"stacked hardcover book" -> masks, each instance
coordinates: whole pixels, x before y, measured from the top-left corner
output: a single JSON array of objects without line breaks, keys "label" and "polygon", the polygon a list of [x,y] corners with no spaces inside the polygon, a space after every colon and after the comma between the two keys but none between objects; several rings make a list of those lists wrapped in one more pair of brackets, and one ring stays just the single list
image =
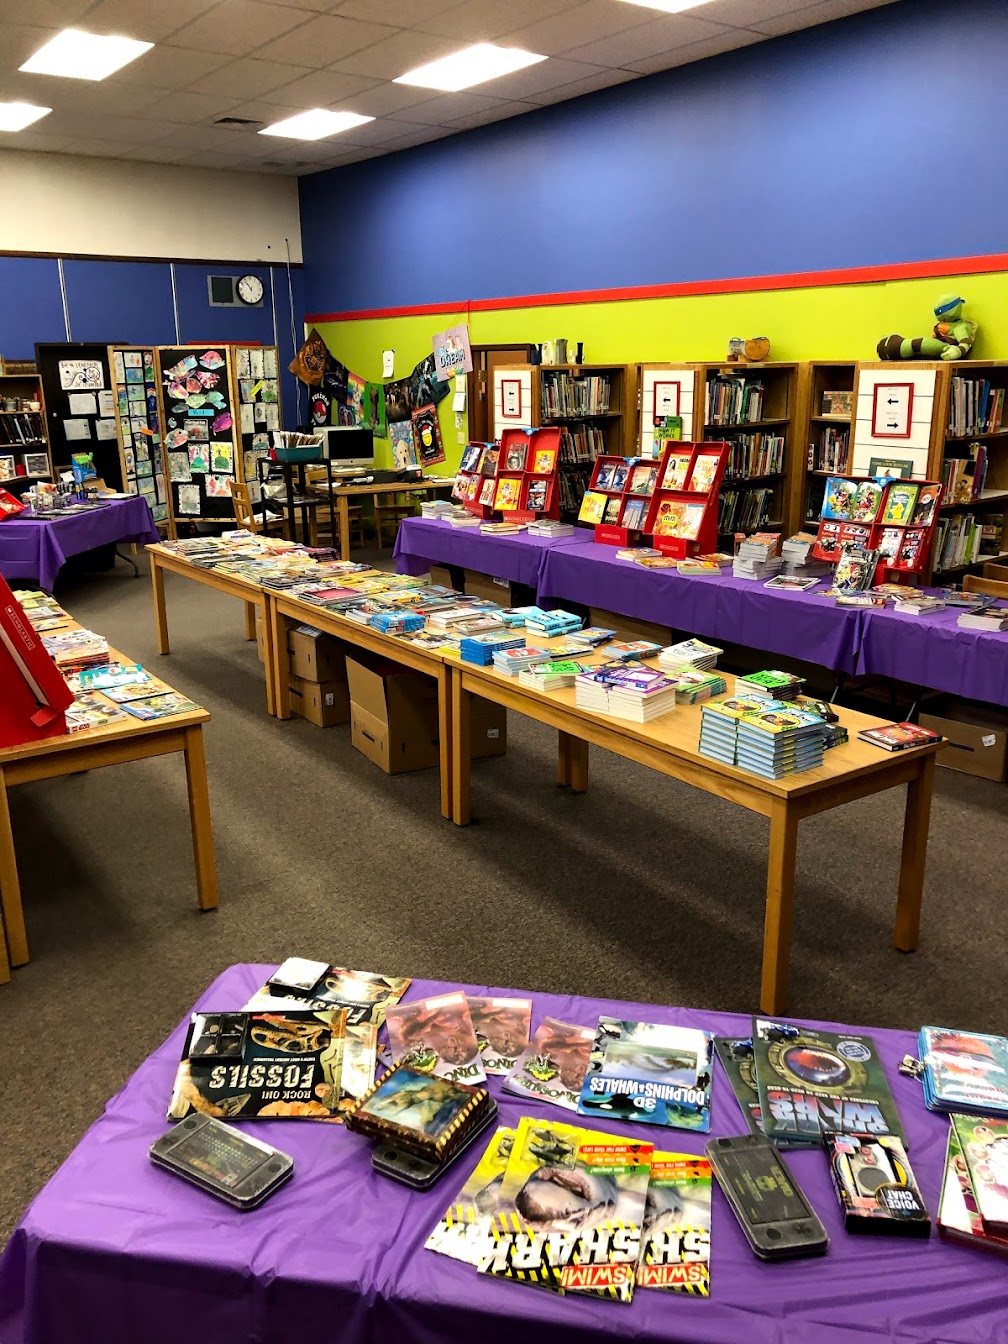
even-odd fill
[{"label": "stacked hardcover book", "polygon": [[817,716],[777,701],[767,701],[767,707],[762,713],[747,715],[739,720],[737,734],[737,763],[739,767],[768,778],[778,779],[790,774],[815,769],[823,763],[823,721]]},{"label": "stacked hardcover book", "polygon": [[674,684],[659,671],[636,664],[617,662],[584,671],[575,679],[575,703],[579,707],[637,722],[648,722],[674,710],[676,702],[676,690]]},{"label": "stacked hardcover book", "polygon": [[781,538],[776,534],[756,533],[742,543],[734,559],[732,571],[734,577],[757,580],[765,580],[779,573],[783,564],[782,557],[776,552]]},{"label": "stacked hardcover book", "polygon": [[999,632],[1008,629],[1008,608],[990,608],[964,612],[958,617],[957,625],[963,628]]},{"label": "stacked hardcover book", "polygon": [[717,659],[724,650],[696,638],[689,638],[662,649],[658,655],[659,666],[666,672],[690,671],[695,672],[711,671],[716,667]]},{"label": "stacked hardcover book", "polygon": [[574,525],[548,519],[539,519],[531,522],[527,525],[527,531],[530,536],[539,536],[549,538],[572,536],[575,532]]}]

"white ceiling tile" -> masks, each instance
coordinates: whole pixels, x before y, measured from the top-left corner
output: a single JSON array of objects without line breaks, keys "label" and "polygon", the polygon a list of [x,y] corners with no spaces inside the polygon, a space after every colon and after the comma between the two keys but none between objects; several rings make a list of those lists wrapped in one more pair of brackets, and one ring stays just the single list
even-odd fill
[{"label": "white ceiling tile", "polygon": [[[352,99],[352,109],[366,115],[374,115],[356,104],[356,96],[363,91],[374,87],[376,81],[369,77],[323,70],[311,70],[286,84],[262,93],[263,101],[292,105],[301,110],[317,107],[329,107],[337,104],[349,106]],[[249,90],[251,96],[255,90]]]},{"label": "white ceiling tile", "polygon": [[474,42],[495,40],[549,16],[578,8],[577,0],[464,0],[464,2],[429,18],[416,21],[413,26],[420,31],[454,37],[460,46]]},{"label": "white ceiling tile", "polygon": [[120,151],[120,156],[125,159],[164,164],[181,164],[187,162],[189,152],[186,148],[168,144],[159,145],[155,144],[143,144],[134,148]]},{"label": "white ceiling tile", "polygon": [[396,115],[440,95],[436,91],[397,84],[386,81],[374,85],[369,89],[354,95],[351,109],[363,115],[376,116],[391,114]]},{"label": "white ceiling tile", "polygon": [[184,49],[168,44],[156,46],[113,77],[116,83],[133,84],[165,90],[177,90],[201,79],[213,70],[221,68],[229,59],[225,54]]},{"label": "white ceiling tile", "polygon": [[401,118],[397,115],[389,120],[403,121],[421,125],[447,125],[463,117],[493,110],[503,105],[505,100],[476,93],[460,92],[437,96],[426,102],[406,110]]},{"label": "white ceiling tile", "polygon": [[820,0],[820,2],[774,19],[755,23],[751,25],[759,31],[771,36],[781,35],[807,28],[892,3],[895,0]]},{"label": "white ceiling tile", "polygon": [[571,59],[616,67],[625,66],[635,60],[645,59],[656,51],[667,50],[719,36],[726,31],[724,26],[711,23],[683,14],[665,16],[602,40],[572,47],[564,54]]},{"label": "white ceiling tile", "polygon": [[359,145],[363,147],[382,145],[401,140],[412,134],[424,133],[428,128],[423,122],[385,118],[380,119],[355,127],[324,142],[331,147],[336,146],[332,153],[341,153],[340,145]]},{"label": "white ceiling tile", "polygon": [[630,62],[628,67],[641,76],[675,68],[766,40],[765,35],[742,29],[730,29],[718,37],[666,51],[656,53],[640,61]]},{"label": "white ceiling tile", "polygon": [[61,133],[44,133],[38,128],[43,123],[37,123],[24,131],[11,135],[5,135],[2,145],[3,150],[57,153],[68,152],[75,142],[73,136],[65,131]]},{"label": "white ceiling tile", "polygon": [[547,60],[480,86],[489,94],[503,98],[525,101],[539,101],[538,94],[578,80],[587,80],[604,73],[605,69],[602,65],[560,58],[551,58]]},{"label": "white ceiling tile", "polygon": [[216,97],[184,90],[170,95],[145,109],[145,115],[152,118],[194,125],[208,122],[230,110],[237,100],[232,97]]},{"label": "white ceiling tile", "polygon": [[460,4],[462,0],[338,0],[330,6],[331,11],[345,17],[371,21],[376,20],[384,23],[407,28],[434,16],[448,13],[454,5]]},{"label": "white ceiling tile", "polygon": [[261,0],[221,0],[199,18],[185,25],[172,37],[172,45],[194,50],[222,53],[228,55],[246,55],[267,43],[273,43],[296,26],[312,20],[308,11],[261,3]]},{"label": "white ceiling tile", "polygon": [[87,113],[63,111],[54,111],[47,120],[59,134],[86,140],[93,139],[113,139],[128,143],[135,144],[156,136],[157,121],[125,117],[111,118],[104,114],[92,112]]},{"label": "white ceiling tile", "polygon": [[121,144],[117,141],[97,138],[79,140],[75,142],[74,155],[79,156],[118,159],[125,150],[137,147],[130,144]]},{"label": "white ceiling tile", "polygon": [[690,12],[711,21],[739,27],[751,27],[756,23],[772,19],[807,6],[811,0],[708,0],[695,11]]},{"label": "white ceiling tile", "polygon": [[616,34],[653,20],[655,12],[633,6],[613,3],[613,0],[588,0],[569,9],[507,33],[507,44],[521,47],[548,56],[567,51],[573,47]]},{"label": "white ceiling tile", "polygon": [[[93,4],[95,0],[30,0],[30,17],[34,23],[45,26],[51,26],[57,30],[77,24]],[[4,18],[3,30],[6,37],[8,26]]]},{"label": "white ceiling tile", "polygon": [[640,76],[632,71],[620,69],[607,69],[595,75],[548,90],[529,95],[529,101],[538,106],[551,105],[637,79]]},{"label": "white ceiling tile", "polygon": [[[48,28],[36,25],[14,24],[5,25],[0,30],[0,70],[15,72],[38,50],[57,34],[59,28]],[[50,77],[46,82],[52,82]],[[40,76],[32,78],[46,78]]]},{"label": "white ceiling tile", "polygon": [[114,34],[157,43],[205,14],[207,9],[206,0],[170,0],[167,4],[160,0],[100,0],[88,11],[82,24],[86,31],[97,34]]},{"label": "white ceiling tile", "polygon": [[281,64],[252,57],[232,59],[217,70],[190,85],[190,91],[214,97],[238,99],[261,95],[310,73],[306,68]]},{"label": "white ceiling tile", "polygon": [[331,15],[318,15],[270,45],[269,55],[273,59],[316,68],[334,66],[355,52],[395,36],[400,31],[392,26],[375,23],[367,23]]},{"label": "white ceiling tile", "polygon": [[470,129],[485,125],[536,110],[536,104],[512,101],[499,103],[496,108],[467,114],[449,123],[452,130],[459,130]]},{"label": "white ceiling tile", "polygon": [[418,66],[452,53],[461,45],[457,39],[422,34],[411,30],[395,32],[385,39],[361,51],[334,62],[333,69],[351,71],[383,79],[392,80]]}]

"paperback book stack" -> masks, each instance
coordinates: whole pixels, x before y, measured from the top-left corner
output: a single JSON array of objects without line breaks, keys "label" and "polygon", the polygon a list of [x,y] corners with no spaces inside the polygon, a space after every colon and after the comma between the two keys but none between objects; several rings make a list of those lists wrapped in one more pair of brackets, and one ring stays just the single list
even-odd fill
[{"label": "paperback book stack", "polygon": [[583,622],[581,617],[561,609],[546,611],[534,607],[526,616],[526,628],[528,632],[545,638],[554,637],[570,634],[581,629]]},{"label": "paperback book stack", "polygon": [[678,704],[697,704],[724,693],[727,687],[723,676],[715,672],[669,671],[668,677],[676,692],[676,700]]},{"label": "paperback book stack", "polygon": [[734,696],[726,700],[703,704],[701,711],[701,730],[698,749],[701,754],[731,765],[736,765],[739,721],[747,714],[762,712],[768,706],[761,696]]},{"label": "paperback book stack", "polygon": [[449,500],[426,500],[421,502],[421,516],[425,518],[443,518],[453,513],[455,508]]},{"label": "paperback book stack", "polygon": [[781,575],[792,578],[811,578],[818,579],[830,573],[830,564],[813,557],[812,551],[817,539],[814,533],[800,532],[782,542],[781,551],[782,564]]},{"label": "paperback book stack", "polygon": [[662,649],[658,655],[659,666],[666,672],[688,671],[693,672],[704,672],[714,670],[718,657],[724,652],[721,648],[708,644],[698,638],[689,638]]},{"label": "paperback book stack", "polygon": [[489,666],[497,653],[519,649],[524,646],[524,639],[522,635],[513,636],[502,631],[495,633],[489,633],[463,636],[459,647],[461,660],[481,666]]},{"label": "paperback book stack", "polygon": [[519,682],[536,690],[546,691],[573,686],[577,677],[583,670],[581,664],[572,660],[554,660],[533,665],[519,672]]},{"label": "paperback book stack", "polygon": [[941,599],[922,592],[910,591],[905,597],[897,598],[894,603],[894,611],[901,614],[912,615],[924,615],[945,609],[945,602]]},{"label": "paperback book stack", "polygon": [[575,703],[579,707],[635,722],[648,722],[674,710],[676,701],[675,685],[659,671],[642,665],[617,662],[583,672],[575,679]]},{"label": "paperback book stack", "polygon": [[549,538],[572,536],[575,532],[575,527],[571,524],[548,519],[539,519],[528,523],[527,531],[530,536],[539,536]]},{"label": "paperback book stack", "polygon": [[400,635],[424,629],[425,619],[422,615],[408,611],[387,611],[377,613],[371,617],[370,625],[381,633]]},{"label": "paperback book stack", "polygon": [[783,562],[782,557],[776,551],[781,538],[776,534],[757,533],[743,541],[734,559],[732,571],[734,577],[755,580],[766,580],[780,572]]},{"label": "paperback book stack", "polygon": [[516,677],[523,671],[537,664],[551,662],[551,656],[547,651],[526,645],[520,640],[519,645],[502,648],[492,654],[492,661],[495,669],[508,675]]},{"label": "paperback book stack", "polygon": [[795,700],[804,684],[804,679],[792,674],[776,670],[755,671],[735,678],[735,695],[759,695],[768,700],[785,701],[789,702]]},{"label": "paperback book stack", "polygon": [[742,716],[738,723],[737,736],[737,766],[767,778],[778,779],[790,774],[814,769],[822,764],[824,750],[822,721],[818,716],[770,699],[764,712]]},{"label": "paperback book stack", "polygon": [[1008,608],[992,608],[964,612],[958,617],[957,625],[963,628],[999,632],[1008,629]]}]

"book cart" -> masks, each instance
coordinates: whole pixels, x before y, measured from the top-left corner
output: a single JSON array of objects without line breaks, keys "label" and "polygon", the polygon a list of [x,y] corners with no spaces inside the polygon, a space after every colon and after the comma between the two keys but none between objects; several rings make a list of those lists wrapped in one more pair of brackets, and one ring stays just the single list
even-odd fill
[{"label": "book cart", "polygon": [[109,345],[108,356],[123,487],[125,494],[144,496],[147,500],[155,523],[162,532],[166,530],[174,537],[174,529],[170,524],[167,499],[168,482],[163,459],[163,430],[153,347]]},{"label": "book cart", "polygon": [[278,353],[276,347],[200,343],[196,345],[155,348],[155,364],[159,403],[164,430],[164,452],[169,516],[173,530],[183,521],[230,521],[235,517],[230,481],[247,482],[253,505],[259,498],[258,461],[269,455],[269,432],[280,428]]},{"label": "book cart", "polygon": [[827,480],[813,557],[835,565],[847,545],[880,551],[876,573],[877,581],[901,581],[909,577],[920,580],[927,576],[935,537],[943,488],[941,482],[847,477],[832,477]]},{"label": "book cart", "polygon": [[726,468],[730,449],[728,442],[679,443],[671,443],[663,454],[659,467],[659,480],[651,499],[645,529],[652,537],[654,548],[681,560],[692,554],[708,554],[717,551],[719,492]]}]

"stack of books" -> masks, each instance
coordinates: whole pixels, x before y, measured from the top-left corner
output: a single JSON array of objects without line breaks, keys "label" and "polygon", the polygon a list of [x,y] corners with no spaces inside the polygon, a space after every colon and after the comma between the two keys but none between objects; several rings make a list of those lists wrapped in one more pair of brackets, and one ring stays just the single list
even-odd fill
[{"label": "stack of books", "polygon": [[702,754],[732,765],[736,764],[739,721],[747,714],[762,712],[767,706],[760,696],[743,696],[710,703],[703,703],[701,711],[701,731],[698,750]]},{"label": "stack of books", "polygon": [[410,611],[385,611],[376,613],[371,618],[370,623],[371,627],[383,633],[397,635],[418,631],[424,628],[425,622],[424,616]]},{"label": "stack of books", "polygon": [[726,684],[724,678],[716,672],[696,672],[685,670],[673,670],[668,673],[669,679],[675,688],[677,703],[692,704],[700,703],[726,691]]},{"label": "stack of books", "polygon": [[781,538],[776,534],[764,534],[758,533],[744,540],[733,562],[733,576],[738,578],[766,580],[781,571],[783,561],[776,551]]},{"label": "stack of books", "polygon": [[528,523],[527,530],[529,535],[550,538],[566,537],[574,535],[575,529],[573,525],[549,519],[539,519]]},{"label": "stack of books", "polygon": [[519,672],[519,682],[534,689],[544,691],[558,689],[574,685],[577,677],[583,670],[582,665],[574,660],[552,660],[531,666]]},{"label": "stack of books", "polygon": [[498,535],[511,535],[525,531],[525,524],[505,521],[503,522],[480,522],[479,526],[481,534]]},{"label": "stack of books", "polygon": [[529,614],[540,614],[540,608],[533,606],[524,606],[520,607],[502,609],[500,615],[506,625],[510,628],[524,628]]},{"label": "stack of books", "polygon": [[547,638],[570,634],[581,629],[583,624],[582,618],[570,612],[559,609],[547,612],[537,608],[526,615],[526,628],[529,632]]},{"label": "stack of books", "polygon": [[571,641],[583,646],[585,649],[597,647],[615,638],[616,630],[592,626],[581,630],[571,637]]},{"label": "stack of books", "polygon": [[723,653],[722,649],[692,637],[662,649],[658,655],[658,664],[666,672],[686,671],[709,671],[715,668],[718,657]]},{"label": "stack of books", "polygon": [[641,640],[612,642],[606,650],[607,656],[620,661],[634,661],[650,657],[660,653],[661,646],[650,641]]},{"label": "stack of books", "polygon": [[897,598],[894,603],[894,610],[900,614],[921,615],[945,609],[945,601],[924,593],[913,592],[902,598]]},{"label": "stack of books", "polygon": [[463,528],[470,527],[474,528],[479,526],[480,520],[479,518],[463,509],[454,508],[450,513],[442,515],[443,520],[447,521],[452,527]]},{"label": "stack of books", "polygon": [[964,628],[991,631],[1003,631],[1008,629],[1008,608],[990,608],[985,610],[965,611],[958,617],[957,625]]},{"label": "stack of books", "polygon": [[449,500],[426,500],[421,502],[421,516],[427,518],[441,518],[453,513],[455,508]]},{"label": "stack of books", "polygon": [[521,672],[537,664],[551,661],[551,653],[533,646],[524,645],[523,641],[517,646],[509,646],[494,652],[492,658],[494,669],[516,678]]},{"label": "stack of books", "polygon": [[89,630],[81,628],[77,630],[41,636],[41,641],[60,671],[64,673],[76,671],[83,668],[107,665],[110,661],[109,646],[105,639]]},{"label": "stack of books", "polygon": [[493,611],[478,611],[471,613],[461,620],[455,621],[451,627],[452,632],[462,637],[490,634],[502,632],[506,629],[497,612]]},{"label": "stack of books", "polygon": [[502,630],[495,633],[491,632],[480,634],[467,634],[462,637],[459,647],[460,657],[464,661],[481,666],[490,666],[497,653],[523,648],[525,639],[521,636],[510,636]]},{"label": "stack of books", "polygon": [[744,715],[738,722],[736,763],[739,767],[768,778],[779,779],[789,774],[815,769],[823,763],[823,721],[816,715],[771,699],[762,713]]},{"label": "stack of books", "polygon": [[787,577],[798,578],[820,578],[830,573],[830,563],[813,558],[811,553],[817,539],[814,533],[800,532],[782,542],[781,551],[782,564],[781,573]]},{"label": "stack of books", "polygon": [[761,696],[767,700],[792,701],[799,695],[800,689],[805,683],[805,679],[792,674],[776,670],[765,670],[737,676],[735,682],[735,695],[746,695],[753,694]]},{"label": "stack of books", "polygon": [[659,671],[636,664],[614,663],[583,672],[575,679],[575,700],[578,707],[637,722],[648,722],[675,709],[676,693],[674,684]]}]

